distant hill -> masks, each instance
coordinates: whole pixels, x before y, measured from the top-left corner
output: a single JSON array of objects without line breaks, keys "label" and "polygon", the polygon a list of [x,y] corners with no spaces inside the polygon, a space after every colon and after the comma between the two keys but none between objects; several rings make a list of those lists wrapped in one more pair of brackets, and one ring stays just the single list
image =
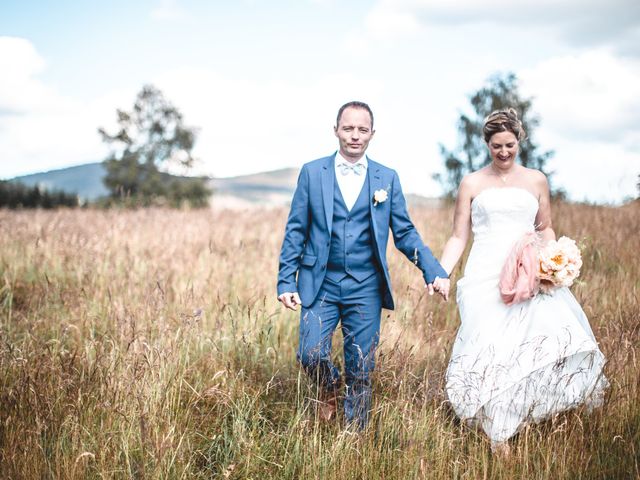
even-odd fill
[{"label": "distant hill", "polygon": [[214,193],[212,200],[213,205],[232,207],[239,207],[257,205],[265,205],[272,206],[289,204],[296,185],[299,169],[295,168],[286,168],[272,171],[226,178],[215,178],[211,180]]},{"label": "distant hill", "polygon": [[71,167],[17,177],[10,180],[23,183],[29,186],[33,186],[37,185],[48,190],[62,190],[69,193],[75,193],[83,200],[94,200],[100,197],[108,195],[108,191],[102,182],[103,177],[106,175],[106,171],[102,163],[90,163]]},{"label": "distant hill", "polygon": [[[209,181],[214,190],[213,204],[241,206],[255,204],[264,204],[268,205],[287,204],[290,200],[294,190],[299,169],[289,168],[272,171],[226,178],[214,178]],[[13,178],[11,181],[20,182],[29,186],[37,185],[49,190],[61,190],[79,195],[83,200],[91,201],[109,194],[102,181],[107,172],[102,163],[91,163],[61,169],[32,174]]]},{"label": "distant hill", "polygon": [[[212,178],[209,185],[215,190],[211,202],[214,207],[245,208],[255,206],[284,206],[289,205],[296,185],[299,168],[287,168],[271,171],[225,178]],[[11,180],[24,183],[30,186],[39,185],[47,189],[53,189],[76,193],[84,200],[92,201],[109,193],[101,180],[107,173],[102,163],[91,163],[82,165],[17,177]],[[409,193],[407,200],[410,205],[435,206],[439,205],[439,200]]]}]

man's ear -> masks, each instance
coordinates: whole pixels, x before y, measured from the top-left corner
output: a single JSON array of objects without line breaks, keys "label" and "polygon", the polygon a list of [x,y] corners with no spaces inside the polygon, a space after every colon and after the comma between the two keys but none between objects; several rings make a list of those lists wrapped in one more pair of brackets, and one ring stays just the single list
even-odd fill
[{"label": "man's ear", "polygon": [[337,138],[338,134],[338,126],[334,126],[333,128],[334,132],[334,134]]}]

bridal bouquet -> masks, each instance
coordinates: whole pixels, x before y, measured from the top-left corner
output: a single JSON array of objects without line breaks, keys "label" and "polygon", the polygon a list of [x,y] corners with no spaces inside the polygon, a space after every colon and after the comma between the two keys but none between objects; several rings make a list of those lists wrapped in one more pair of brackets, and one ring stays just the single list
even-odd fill
[{"label": "bridal bouquet", "polygon": [[574,280],[578,277],[582,263],[580,251],[574,240],[564,236],[557,240],[551,241],[541,247],[539,236],[532,232],[524,235],[514,246],[503,266],[500,277],[499,287],[502,300],[507,305],[511,305],[533,298],[538,292],[550,293],[552,289],[564,286],[571,286]]},{"label": "bridal bouquet", "polygon": [[543,293],[547,293],[552,289],[558,287],[569,287],[579,275],[582,264],[581,253],[575,241],[565,236],[561,236],[557,241],[550,241],[538,252],[538,264],[539,266],[537,274],[540,282],[540,289]]}]

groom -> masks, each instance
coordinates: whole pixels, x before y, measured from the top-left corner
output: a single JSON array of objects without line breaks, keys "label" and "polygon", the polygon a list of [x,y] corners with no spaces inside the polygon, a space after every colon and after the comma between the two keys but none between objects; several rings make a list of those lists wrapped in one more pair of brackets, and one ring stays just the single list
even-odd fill
[{"label": "groom", "polygon": [[393,235],[395,246],[420,269],[431,295],[435,278],[449,277],[421,239],[409,217],[397,173],[365,156],[365,152],[374,133],[372,110],[364,102],[352,101],[339,108],[334,132],[339,141],[339,151],[330,156],[307,163],[302,167],[292,202],[280,256],[278,280],[278,300],[293,311],[302,304],[299,345],[297,356],[304,369],[319,385],[321,394],[320,415],[328,420],[335,413],[337,391],[340,385],[340,373],[331,360],[331,343],[333,334],[340,320],[344,339],[345,379],[344,413],[346,421],[362,429],[366,425],[371,399],[370,374],[373,370],[375,351],[379,337],[381,308],[394,309],[386,257],[386,249],[390,228]]}]

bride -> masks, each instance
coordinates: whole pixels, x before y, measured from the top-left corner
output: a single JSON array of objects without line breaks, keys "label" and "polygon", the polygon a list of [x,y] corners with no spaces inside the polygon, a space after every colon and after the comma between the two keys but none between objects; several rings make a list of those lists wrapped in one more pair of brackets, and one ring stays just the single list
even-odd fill
[{"label": "bride", "polygon": [[[453,409],[463,421],[480,426],[490,439],[494,451],[508,452],[507,440],[528,422],[538,422],[556,413],[584,404],[593,408],[601,404],[607,382],[602,372],[605,361],[584,313],[568,288],[556,288],[548,294],[539,294],[528,300],[508,306],[502,301],[498,285],[501,269],[515,242],[528,232],[537,231],[543,244],[556,238],[551,223],[549,187],[544,173],[515,164],[519,144],[526,134],[514,108],[494,112],[486,118],[482,131],[492,159],[489,165],[464,177],[460,185],[456,202],[453,231],[444,248],[441,263],[449,275],[462,255],[472,229],[475,238],[462,277],[457,284],[457,300],[461,321],[446,374],[446,392]],[[437,279],[433,287],[447,298],[450,286],[448,279]]]}]

